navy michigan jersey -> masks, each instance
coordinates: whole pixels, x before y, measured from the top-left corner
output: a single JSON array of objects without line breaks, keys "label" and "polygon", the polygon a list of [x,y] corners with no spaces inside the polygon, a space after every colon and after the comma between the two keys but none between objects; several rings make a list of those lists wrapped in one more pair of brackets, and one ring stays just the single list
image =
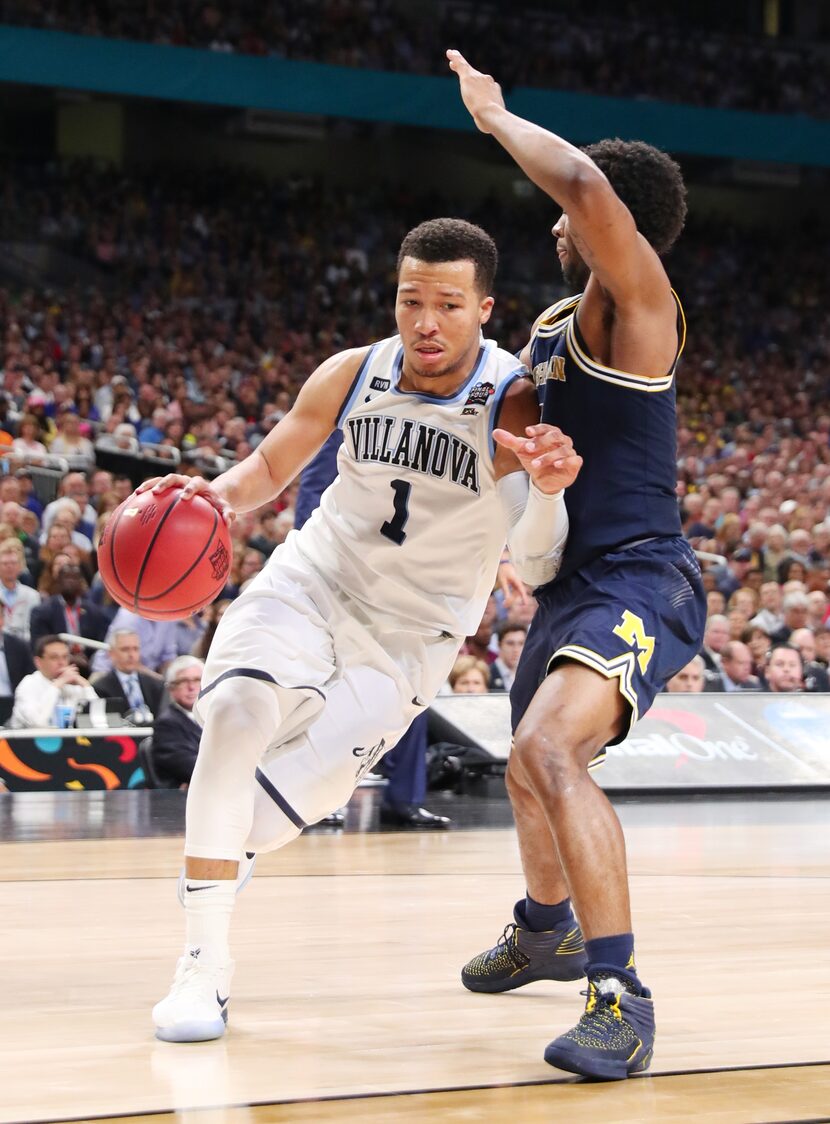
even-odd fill
[{"label": "navy michigan jersey", "polygon": [[670,371],[652,378],[626,373],[600,364],[589,355],[575,319],[581,296],[554,303],[538,320],[531,342],[531,366],[542,404],[542,421],[557,426],[571,438],[584,463],[577,480],[564,493],[571,528],[559,575],[537,592],[539,608],[528,635],[511,694],[514,730],[532,700],[539,685],[558,661],[569,660],[583,664],[608,679],[614,679],[629,708],[630,725],[649,708],[657,691],[700,650],[706,607],[697,559],[682,535],[676,495],[676,455],[675,368],[685,340],[685,321],[677,296],[678,350]]},{"label": "navy michigan jersey", "polygon": [[672,369],[658,378],[633,375],[603,366],[589,356],[575,319],[581,296],[566,298],[547,309],[537,323],[531,342],[531,366],[542,404],[542,420],[558,427],[571,438],[584,463],[577,480],[564,493],[571,527],[560,573],[562,577],[622,544],[648,538],[679,535],[681,530],[676,494],[676,428],[675,367],[685,342],[685,320],[677,296],[679,347]]}]

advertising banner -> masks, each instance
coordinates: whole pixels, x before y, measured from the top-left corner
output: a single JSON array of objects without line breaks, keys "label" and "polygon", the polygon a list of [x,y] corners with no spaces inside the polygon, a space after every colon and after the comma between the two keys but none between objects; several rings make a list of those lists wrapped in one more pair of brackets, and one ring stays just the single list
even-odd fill
[{"label": "advertising banner", "polygon": [[[606,765],[594,774],[598,783],[608,790],[756,789],[830,786],[830,695],[746,693],[662,695],[622,743],[608,748]],[[505,694],[438,697],[432,707],[441,737],[455,730],[460,744],[478,745],[497,759],[507,759],[510,741],[509,700]]]},{"label": "advertising banner", "polygon": [[87,730],[0,730],[0,779],[10,792],[107,790],[144,787],[145,779],[138,752],[139,741],[152,732],[149,728],[130,727],[102,732]]}]

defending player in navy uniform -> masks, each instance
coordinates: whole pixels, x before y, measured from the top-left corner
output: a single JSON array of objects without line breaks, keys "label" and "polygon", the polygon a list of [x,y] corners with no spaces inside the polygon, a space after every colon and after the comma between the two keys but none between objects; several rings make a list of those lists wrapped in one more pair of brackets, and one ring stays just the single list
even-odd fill
[{"label": "defending player in navy uniform", "polygon": [[596,1078],[619,1078],[648,1069],[654,1040],[653,1002],[635,966],[624,841],[614,809],[588,772],[607,746],[621,740],[664,684],[700,649],[706,607],[696,558],[682,537],[675,495],[676,422],[674,377],[685,334],[683,312],[659,258],[678,237],[685,217],[685,190],[679,168],[667,155],[641,142],[604,141],[584,151],[507,111],[497,84],[450,50],[450,66],[460,79],[462,99],[481,131],[493,134],[533,181],[564,209],[553,231],[564,277],[577,293],[547,309],[538,319],[523,357],[533,371],[543,406],[542,423],[532,437],[509,442],[522,464],[536,473],[559,458],[548,446],[565,429],[585,459],[584,470],[565,498],[571,526],[559,575],[536,592],[539,603],[511,692],[514,740],[507,776],[528,890],[501,942],[466,965],[461,978],[470,990],[503,992],[539,978],[556,978],[557,953],[574,940],[574,908],[585,937],[588,985],[586,1010],[575,1027],[549,1044],[544,1057],[554,1066]]},{"label": "defending player in navy uniform", "polygon": [[539,419],[535,390],[516,358],[481,338],[481,327],[490,317],[497,250],[487,233],[457,219],[424,222],[407,236],[400,249],[396,314],[399,335],[333,356],[307,380],[293,407],[251,455],[212,483],[173,474],[139,489],[183,486],[183,501],[200,492],[226,516],[259,508],[279,494],[313,456],[337,425],[344,431],[336,479],[306,523],[275,550],[260,574],[224,614],[207,658],[196,714],[204,724],[198,758],[188,792],[183,897],[187,939],[170,992],[152,1011],[158,1038],[176,1042],[212,1039],[224,1033],[232,968],[228,936],[237,883],[247,876],[242,854],[277,849],[347,800],[363,775],[388,751],[443,684],[465,636],[474,631],[492,589],[505,539],[521,576],[535,584],[554,576],[568,529],[563,493],[582,465],[568,438],[558,439],[559,468],[525,472],[508,444]]}]

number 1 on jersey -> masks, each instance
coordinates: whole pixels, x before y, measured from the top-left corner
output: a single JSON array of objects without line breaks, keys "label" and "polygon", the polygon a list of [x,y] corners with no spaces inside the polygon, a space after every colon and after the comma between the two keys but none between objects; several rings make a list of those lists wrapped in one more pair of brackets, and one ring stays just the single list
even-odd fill
[{"label": "number 1 on jersey", "polygon": [[408,504],[412,486],[409,482],[399,479],[391,480],[391,486],[394,492],[394,514],[392,520],[385,521],[380,528],[380,533],[396,544],[401,546],[407,537],[404,529],[409,517]]}]

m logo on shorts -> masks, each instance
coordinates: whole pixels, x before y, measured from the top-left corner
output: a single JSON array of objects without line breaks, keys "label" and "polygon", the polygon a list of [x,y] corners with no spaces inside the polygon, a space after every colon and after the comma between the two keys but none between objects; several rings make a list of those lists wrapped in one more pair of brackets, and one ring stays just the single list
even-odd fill
[{"label": "m logo on shorts", "polygon": [[643,619],[626,609],[622,615],[621,622],[612,631],[635,649],[640,672],[644,675],[654,653],[655,641],[654,637],[646,635]]}]

